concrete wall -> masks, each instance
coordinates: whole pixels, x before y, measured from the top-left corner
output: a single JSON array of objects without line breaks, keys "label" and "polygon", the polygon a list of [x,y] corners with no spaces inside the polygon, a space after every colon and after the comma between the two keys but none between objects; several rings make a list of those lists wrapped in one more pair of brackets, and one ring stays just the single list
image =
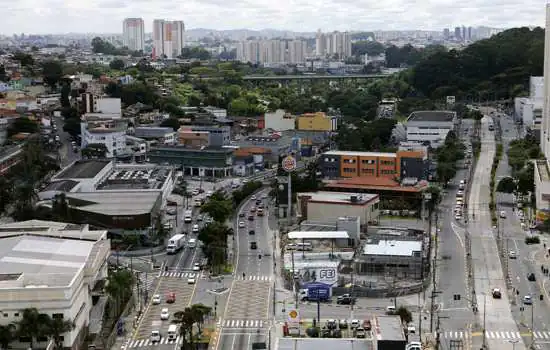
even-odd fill
[{"label": "concrete wall", "polygon": [[[378,201],[375,202],[363,205],[357,205],[335,204],[325,203],[307,202],[307,220],[316,221],[337,221],[339,217],[352,216],[360,217],[360,225],[366,225],[371,222],[377,221],[379,216]],[[299,204],[297,208],[301,208]]]}]

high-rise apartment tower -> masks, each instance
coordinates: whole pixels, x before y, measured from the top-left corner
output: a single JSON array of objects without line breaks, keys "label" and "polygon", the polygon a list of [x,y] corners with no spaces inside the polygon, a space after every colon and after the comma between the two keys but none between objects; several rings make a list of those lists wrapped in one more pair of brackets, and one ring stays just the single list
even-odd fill
[{"label": "high-rise apartment tower", "polygon": [[158,19],[153,21],[153,58],[174,58],[180,56],[185,43],[185,27],[183,21],[169,21]]},{"label": "high-rise apartment tower", "polygon": [[144,51],[144,22],[142,18],[126,18],[123,22],[123,45],[134,51]]}]

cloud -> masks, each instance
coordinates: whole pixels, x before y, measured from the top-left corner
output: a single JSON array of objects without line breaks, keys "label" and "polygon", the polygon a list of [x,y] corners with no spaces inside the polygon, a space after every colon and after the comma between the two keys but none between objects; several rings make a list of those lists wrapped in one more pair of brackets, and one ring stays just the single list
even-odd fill
[{"label": "cloud", "polygon": [[125,17],[144,17],[147,32],[151,32],[153,19],[160,18],[184,20],[187,28],[235,29],[275,29],[313,32],[320,28],[325,31],[338,30],[359,31],[413,29],[440,30],[457,26],[486,26],[504,28],[533,25],[544,26],[544,5],[538,0],[527,0],[520,2],[509,0],[471,0],[467,2],[452,0],[426,0],[414,2],[407,0],[268,0],[190,0],[183,1],[159,0],[22,0],[14,1],[0,0],[3,5],[5,15],[0,24],[0,33],[66,33],[70,32],[95,33],[116,33],[121,31],[122,21]]}]

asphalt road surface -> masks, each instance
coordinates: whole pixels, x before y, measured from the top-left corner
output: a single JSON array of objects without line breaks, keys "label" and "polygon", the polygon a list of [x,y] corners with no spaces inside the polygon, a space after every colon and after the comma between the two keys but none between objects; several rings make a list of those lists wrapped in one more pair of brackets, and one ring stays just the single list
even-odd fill
[{"label": "asphalt road surface", "polygon": [[[267,341],[268,333],[270,324],[273,287],[273,233],[269,230],[268,223],[269,210],[264,209],[265,216],[257,216],[257,212],[251,212],[252,207],[257,207],[256,200],[260,200],[264,206],[268,204],[266,199],[261,199],[269,192],[265,190],[248,200],[239,210],[238,214],[245,213],[244,217],[237,217],[235,224],[235,235],[237,254],[234,279],[231,283],[223,315],[219,320],[220,328],[220,336],[218,346],[224,349],[250,349],[253,343],[259,341]],[[252,241],[256,243],[256,250],[251,245]],[[248,220],[249,215],[253,216],[254,220]],[[245,227],[240,227],[239,222],[243,222]],[[249,233],[253,230],[254,234]]]},{"label": "asphalt road surface", "polygon": [[491,119],[486,116],[482,119],[481,132],[481,150],[479,159],[472,181],[468,209],[469,222],[467,228],[470,233],[472,241],[471,247],[475,289],[478,311],[478,320],[482,333],[482,341],[490,348],[506,350],[511,349],[523,350],[526,346],[521,342],[514,344],[505,339],[495,336],[502,334],[499,332],[519,332],[512,315],[507,293],[502,293],[502,299],[493,299],[491,292],[493,288],[498,288],[502,291],[507,291],[505,277],[502,271],[496,240],[492,227],[489,205],[490,191],[489,186],[492,161],[494,157],[496,148],[494,136],[494,132],[487,130]]}]

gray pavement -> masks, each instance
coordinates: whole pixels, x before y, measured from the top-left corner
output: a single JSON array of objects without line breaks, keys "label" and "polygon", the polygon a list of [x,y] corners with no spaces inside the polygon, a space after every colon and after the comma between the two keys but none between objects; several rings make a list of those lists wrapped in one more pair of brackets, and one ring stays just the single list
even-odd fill
[{"label": "gray pavement", "polygon": [[482,120],[481,135],[481,151],[472,182],[470,196],[468,200],[468,211],[469,221],[468,228],[472,241],[471,248],[477,306],[479,310],[478,317],[481,330],[486,332],[482,340],[491,348],[504,350],[513,348],[519,350],[525,349],[525,345],[521,342],[513,344],[505,339],[489,337],[487,333],[494,332],[519,332],[511,313],[508,296],[503,292],[502,299],[493,299],[491,293],[492,288],[499,288],[505,292],[506,288],[505,276],[502,271],[497,245],[492,228],[490,211],[488,207],[490,194],[489,183],[492,163],[496,148],[493,131],[488,131],[489,117],[485,116]]}]

